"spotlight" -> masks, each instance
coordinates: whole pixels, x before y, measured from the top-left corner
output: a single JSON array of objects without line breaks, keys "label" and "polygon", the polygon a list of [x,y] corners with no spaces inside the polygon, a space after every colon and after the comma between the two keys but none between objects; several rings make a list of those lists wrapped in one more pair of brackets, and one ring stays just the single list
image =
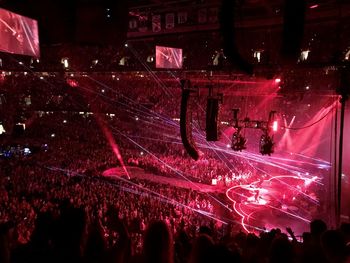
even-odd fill
[{"label": "spotlight", "polygon": [[61,64],[63,64],[64,69],[68,69],[69,67],[69,59],[67,58],[62,58],[61,60]]},{"label": "spotlight", "polygon": [[260,153],[263,155],[267,155],[271,156],[271,155],[274,151],[274,143],[272,137],[271,137],[266,133],[265,133],[261,136],[260,143]]},{"label": "spotlight", "polygon": [[266,132],[272,132],[276,133],[278,130],[278,122],[276,116],[276,111],[271,111],[269,115],[268,126],[268,131]]},{"label": "spotlight", "polygon": [[272,130],[275,132],[279,131],[278,130],[278,121],[274,120],[276,121],[273,121]]},{"label": "spotlight", "polygon": [[247,141],[240,133],[240,131],[236,131],[232,136],[232,140],[231,147],[234,151],[241,151],[245,149],[246,149],[246,141]]},{"label": "spotlight", "polygon": [[300,55],[300,56],[299,60],[302,61],[307,61],[309,56],[310,50],[303,50]]}]

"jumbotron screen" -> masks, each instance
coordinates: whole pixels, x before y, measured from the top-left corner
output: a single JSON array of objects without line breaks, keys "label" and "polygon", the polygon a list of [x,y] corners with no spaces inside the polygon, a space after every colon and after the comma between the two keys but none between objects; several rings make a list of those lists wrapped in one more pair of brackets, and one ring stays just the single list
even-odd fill
[{"label": "jumbotron screen", "polygon": [[160,46],[156,46],[156,68],[173,69],[181,69],[182,67],[183,60],[182,55],[182,49],[169,47]]},{"label": "jumbotron screen", "polygon": [[5,52],[16,54],[25,55],[36,57],[40,57],[39,39],[38,30],[38,24],[36,20],[16,14],[7,10],[0,8],[0,51]]}]

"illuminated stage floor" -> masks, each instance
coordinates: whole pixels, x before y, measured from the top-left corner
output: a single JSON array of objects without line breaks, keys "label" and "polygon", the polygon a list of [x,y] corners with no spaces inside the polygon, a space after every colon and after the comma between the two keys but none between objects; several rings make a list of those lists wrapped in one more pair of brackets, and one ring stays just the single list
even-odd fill
[{"label": "illuminated stage floor", "polygon": [[309,224],[312,219],[312,215],[317,212],[318,201],[315,194],[308,191],[307,186],[318,178],[311,179],[300,176],[274,176],[268,179],[255,182],[245,185],[239,185],[229,188],[226,193],[227,197],[232,201],[234,213],[239,216],[243,228],[248,232],[259,232],[263,230],[269,230],[273,228],[279,228],[284,231],[286,227],[291,227],[297,235],[309,230]]}]

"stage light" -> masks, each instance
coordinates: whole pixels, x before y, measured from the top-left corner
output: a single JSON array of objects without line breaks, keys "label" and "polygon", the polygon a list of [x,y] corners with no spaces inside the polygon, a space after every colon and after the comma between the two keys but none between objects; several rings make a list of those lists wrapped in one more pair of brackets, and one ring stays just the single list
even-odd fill
[{"label": "stage light", "polygon": [[311,88],[308,86],[306,86],[305,89],[308,90]]},{"label": "stage light", "polygon": [[62,57],[61,62],[63,65],[64,69],[68,69],[69,67],[69,62],[68,58],[63,58]]},{"label": "stage light", "polygon": [[150,63],[154,62],[154,57],[151,55],[147,57],[147,62]]},{"label": "stage light", "polygon": [[274,120],[276,121],[273,121],[272,130],[275,132],[277,132],[278,128],[278,121]]},{"label": "stage light", "polygon": [[24,147],[24,154],[26,155],[31,154],[31,150],[30,149],[26,147],[25,149]]},{"label": "stage light", "polygon": [[261,61],[261,55],[262,51],[261,50],[258,50],[254,51],[253,57],[257,60],[258,63],[262,62]]},{"label": "stage light", "polygon": [[281,79],[279,78],[277,78],[274,80],[276,84],[279,83],[281,83]]},{"label": "stage light", "polygon": [[350,49],[346,51],[348,52],[345,53],[345,58],[343,59],[348,60],[349,60],[350,56]]},{"label": "stage light", "polygon": [[313,9],[314,9],[320,6],[317,4],[313,4],[315,5],[312,5],[308,8]]},{"label": "stage light", "polygon": [[233,133],[232,137],[231,148],[235,151],[241,151],[245,149],[246,149],[246,141],[247,141],[240,133],[240,131],[237,131]]},{"label": "stage light", "polygon": [[0,135],[5,133],[6,131],[4,128],[3,124],[0,124]]},{"label": "stage light", "polygon": [[70,87],[78,87],[78,82],[76,80],[72,79],[67,79],[66,82]]},{"label": "stage light", "polygon": [[307,60],[309,56],[310,50],[303,50],[300,55],[300,61],[306,61]]},{"label": "stage light", "polygon": [[276,118],[276,111],[271,111],[269,115],[268,126],[268,131],[266,131],[267,133],[270,132],[277,132],[278,130],[278,122]]},{"label": "stage light", "polygon": [[128,57],[122,57],[119,62],[119,65],[122,66],[127,66],[128,64]]},{"label": "stage light", "polygon": [[261,136],[260,143],[260,153],[263,155],[268,155],[270,156],[274,151],[274,143],[272,137],[271,137],[266,133],[265,133]]}]

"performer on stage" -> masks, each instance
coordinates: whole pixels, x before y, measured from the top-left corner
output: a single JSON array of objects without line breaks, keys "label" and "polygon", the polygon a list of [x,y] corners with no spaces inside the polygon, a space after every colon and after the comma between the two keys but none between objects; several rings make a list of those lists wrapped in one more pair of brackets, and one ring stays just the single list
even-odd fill
[{"label": "performer on stage", "polygon": [[259,204],[260,194],[260,190],[262,185],[264,181],[263,178],[260,178],[258,183],[256,184],[256,188],[254,198],[255,198],[255,202],[258,202]]}]

